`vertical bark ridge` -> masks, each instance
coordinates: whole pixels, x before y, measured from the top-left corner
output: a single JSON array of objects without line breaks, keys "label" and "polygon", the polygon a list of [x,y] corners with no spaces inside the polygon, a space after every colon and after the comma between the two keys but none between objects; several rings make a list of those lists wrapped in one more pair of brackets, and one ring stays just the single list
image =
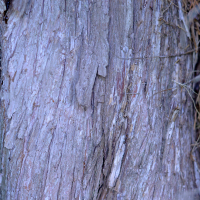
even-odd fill
[{"label": "vertical bark ridge", "polygon": [[[116,2],[107,0],[95,1],[60,1],[31,1],[13,0],[7,26],[3,28],[2,47],[3,51],[2,72],[3,83],[1,102],[5,105],[3,109],[5,113],[3,133],[4,137],[3,160],[4,199],[153,199],[174,199],[178,193],[195,187],[191,161],[189,157],[192,136],[190,127],[193,123],[191,102],[185,91],[178,88],[174,80],[180,82],[189,74],[192,69],[191,57],[187,55],[178,58],[159,58],[158,55],[168,55],[178,53],[184,49],[183,39],[188,42],[186,34],[176,27],[175,28],[159,21],[162,11],[169,4],[158,1],[141,1],[129,0]],[[163,18],[173,24],[179,24],[177,8],[173,7],[163,14]],[[165,93],[159,92],[173,87],[176,88]],[[175,111],[179,115],[175,118]]]}]

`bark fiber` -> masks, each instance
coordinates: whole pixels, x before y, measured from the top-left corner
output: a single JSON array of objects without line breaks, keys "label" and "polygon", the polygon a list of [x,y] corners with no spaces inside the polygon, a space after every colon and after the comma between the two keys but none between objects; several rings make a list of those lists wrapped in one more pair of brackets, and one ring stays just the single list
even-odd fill
[{"label": "bark fiber", "polygon": [[[159,58],[158,56],[177,54],[183,52],[190,43],[185,32],[176,25],[183,27],[183,23],[179,18],[179,9],[173,5],[163,12],[169,5],[169,1],[151,0],[47,0],[13,0],[7,13],[9,19],[7,23],[1,22],[2,44],[1,128],[1,198],[5,200],[23,200],[27,199],[50,200],[61,199],[65,200],[82,199],[86,200],[99,199],[117,200],[139,199],[177,199],[177,196],[197,187],[193,163],[190,157],[191,145],[194,141],[192,102],[186,90],[178,86],[174,81],[182,83],[190,79],[194,64],[191,54],[176,57]],[[161,17],[171,24],[162,23]]]}]

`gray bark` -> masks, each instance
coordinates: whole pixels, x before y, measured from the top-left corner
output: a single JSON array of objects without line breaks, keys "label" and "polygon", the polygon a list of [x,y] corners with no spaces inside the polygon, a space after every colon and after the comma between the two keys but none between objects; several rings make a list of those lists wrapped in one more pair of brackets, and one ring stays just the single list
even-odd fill
[{"label": "gray bark", "polygon": [[[164,14],[163,10],[169,6],[168,2],[151,0],[147,1],[137,0],[114,1],[102,0],[95,1],[67,0],[42,1],[26,0],[13,0],[8,12],[8,23],[1,22],[2,36],[2,67],[1,106],[1,135],[2,140],[1,149],[2,153],[1,166],[2,177],[1,188],[1,197],[8,200],[13,199],[46,199],[83,199],[87,200],[96,199],[177,199],[177,196],[197,187],[196,176],[193,163],[190,157],[191,145],[194,141],[192,102],[186,90],[181,88],[174,81],[182,83],[190,79],[194,64],[191,54],[180,56],[161,58],[157,56],[177,54],[184,52],[186,47],[191,45],[186,33],[176,25],[183,27],[183,23],[179,18],[179,9],[172,5]],[[174,26],[159,21],[160,16]],[[170,88],[174,88],[163,92],[159,92]]]}]

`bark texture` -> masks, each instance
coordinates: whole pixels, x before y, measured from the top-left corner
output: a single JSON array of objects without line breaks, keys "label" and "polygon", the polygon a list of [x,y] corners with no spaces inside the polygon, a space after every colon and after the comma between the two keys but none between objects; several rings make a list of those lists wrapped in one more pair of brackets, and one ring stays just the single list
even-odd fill
[{"label": "bark texture", "polygon": [[[151,0],[120,0],[116,1],[102,0],[50,0],[46,1],[30,0],[13,0],[7,14],[9,18],[7,24],[1,23],[2,35],[2,63],[1,110],[2,127],[1,132],[2,169],[1,198],[9,200],[14,199],[18,200],[29,199],[48,200],[61,199],[65,200],[78,199],[90,200],[95,199],[139,199],[176,199],[177,195],[196,187],[194,168],[190,156],[191,144],[194,140],[193,125],[193,110],[190,98],[186,90],[180,88],[174,81],[183,83],[190,77],[193,67],[192,54],[176,57],[159,58],[158,56],[177,54],[184,52],[184,48],[190,44],[185,32],[175,25],[184,26],[179,19],[179,9],[173,6],[166,10],[169,5],[167,1]],[[160,17],[171,24],[161,23]],[[170,88],[174,88],[164,92],[158,92]]]}]

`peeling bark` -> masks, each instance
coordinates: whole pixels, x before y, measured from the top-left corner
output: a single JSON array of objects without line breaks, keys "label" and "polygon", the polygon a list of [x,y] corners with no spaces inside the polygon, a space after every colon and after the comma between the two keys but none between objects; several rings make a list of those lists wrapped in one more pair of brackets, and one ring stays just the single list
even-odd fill
[{"label": "peeling bark", "polygon": [[5,2],[2,0],[0,0],[0,16],[1,18],[3,14],[6,9]]},{"label": "peeling bark", "polygon": [[[159,58],[159,56],[183,53],[186,46],[192,48],[185,32],[177,26],[183,27],[183,23],[179,19],[180,14],[178,8],[172,6],[165,12],[168,2],[150,0],[146,1],[127,0],[123,1],[94,0],[86,1],[77,0],[33,1],[13,0],[8,12],[8,23],[1,22],[2,36],[2,59],[1,114],[2,124],[1,133],[2,137],[1,182],[1,199],[9,199],[110,199],[176,199],[185,192],[197,187],[193,163],[190,157],[191,145],[194,141],[193,122],[193,109],[191,100],[186,90],[180,88],[174,81],[182,83],[190,76],[194,65],[191,54],[180,56]],[[161,16],[174,26],[159,21]]]}]

